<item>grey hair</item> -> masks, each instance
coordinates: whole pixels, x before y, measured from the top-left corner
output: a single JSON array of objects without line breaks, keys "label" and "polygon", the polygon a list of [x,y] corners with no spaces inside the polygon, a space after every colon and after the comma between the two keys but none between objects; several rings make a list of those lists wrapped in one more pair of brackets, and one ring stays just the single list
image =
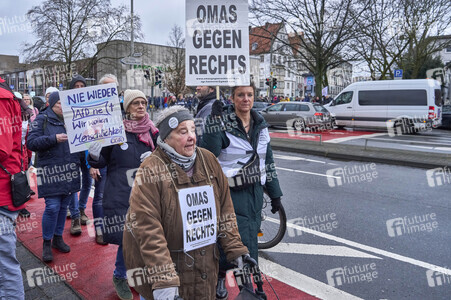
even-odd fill
[{"label": "grey hair", "polygon": [[166,119],[169,116],[173,114],[181,111],[185,111],[189,112],[189,110],[182,106],[178,105],[174,105],[162,111],[155,123],[156,127],[158,127],[162,121]]},{"label": "grey hair", "polygon": [[116,85],[118,85],[118,81],[116,76],[112,74],[106,74],[99,80],[99,84],[103,84],[106,79],[111,79],[115,81]]}]

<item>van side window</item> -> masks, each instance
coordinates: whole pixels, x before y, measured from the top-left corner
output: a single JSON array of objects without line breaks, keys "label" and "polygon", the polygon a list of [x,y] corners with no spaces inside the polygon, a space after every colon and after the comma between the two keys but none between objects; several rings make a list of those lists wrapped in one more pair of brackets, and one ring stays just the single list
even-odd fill
[{"label": "van side window", "polygon": [[346,104],[351,102],[352,101],[352,97],[353,93],[352,91],[348,92],[345,92],[338,96],[335,100],[335,104],[338,105]]},{"label": "van side window", "polygon": [[269,111],[281,111],[282,105],[283,104],[277,104],[272,106],[271,106],[266,110]]},{"label": "van side window", "polygon": [[426,90],[373,90],[371,91],[359,91],[359,105],[363,106],[370,105],[385,105],[392,106],[390,105],[413,106],[427,106],[427,97]]},{"label": "van side window", "polygon": [[290,103],[292,104],[285,104],[284,111],[298,111],[298,104]]},{"label": "van side window", "polygon": [[300,106],[300,111],[310,111],[310,109],[308,105],[302,104]]}]

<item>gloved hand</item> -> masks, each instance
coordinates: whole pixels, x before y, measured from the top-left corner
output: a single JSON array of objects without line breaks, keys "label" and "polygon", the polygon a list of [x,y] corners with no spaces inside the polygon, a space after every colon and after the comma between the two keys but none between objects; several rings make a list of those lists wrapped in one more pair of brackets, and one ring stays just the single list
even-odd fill
[{"label": "gloved hand", "polygon": [[250,257],[251,256],[247,253],[245,254],[240,256],[231,262],[232,264],[236,265],[239,269],[243,269],[244,263],[244,262],[246,259],[246,257]]},{"label": "gloved hand", "polygon": [[98,161],[100,157],[100,153],[102,148],[102,145],[98,142],[93,142],[89,147],[88,152],[89,154],[93,160]]},{"label": "gloved hand", "polygon": [[281,204],[281,199],[280,197],[278,198],[272,198],[271,201],[271,208],[272,206],[271,212],[274,214],[280,210]]},{"label": "gloved hand", "polygon": [[141,154],[140,159],[141,162],[143,162],[145,158],[146,158],[152,154],[152,151],[146,151],[148,152],[143,152],[145,153]]},{"label": "gloved hand", "polygon": [[218,100],[217,100],[213,102],[211,114],[214,117],[221,117],[223,113],[223,106],[224,106],[222,102]]},{"label": "gloved hand", "polygon": [[178,287],[168,287],[170,288],[157,289],[153,290],[153,296],[155,300],[173,300],[178,294]]}]

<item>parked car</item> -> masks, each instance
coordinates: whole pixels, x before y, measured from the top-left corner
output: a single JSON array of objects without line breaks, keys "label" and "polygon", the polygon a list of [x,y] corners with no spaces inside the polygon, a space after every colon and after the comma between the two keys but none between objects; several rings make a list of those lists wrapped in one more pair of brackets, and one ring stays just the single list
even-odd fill
[{"label": "parked car", "polygon": [[297,130],[302,130],[308,127],[319,127],[327,129],[332,129],[332,120],[329,111],[320,104],[296,102],[282,102],[263,109],[261,113],[270,126],[281,126],[289,128],[292,127]]},{"label": "parked car", "polygon": [[451,105],[444,105],[442,108],[442,121],[441,128],[446,128],[451,129]]},{"label": "parked car", "polygon": [[269,104],[271,103],[263,102],[254,102],[253,106],[252,108],[257,111],[261,111],[271,105]]}]

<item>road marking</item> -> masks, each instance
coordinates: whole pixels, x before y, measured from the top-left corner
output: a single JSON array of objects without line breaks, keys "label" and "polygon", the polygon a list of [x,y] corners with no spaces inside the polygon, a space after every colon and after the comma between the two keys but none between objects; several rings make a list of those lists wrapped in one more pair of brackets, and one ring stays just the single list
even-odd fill
[{"label": "road marking", "polygon": [[451,151],[451,147],[435,147],[434,150],[446,151],[450,152]]},{"label": "road marking", "polygon": [[334,299],[342,300],[353,299],[357,300],[362,298],[357,297],[317,280],[270,261],[259,256],[259,263],[260,269],[266,271],[265,274],[297,289],[321,299]]},{"label": "road marking", "polygon": [[338,176],[335,176],[324,174],[317,173],[304,171],[299,170],[287,169],[289,168],[276,167],[276,169],[287,171],[299,173],[302,173],[312,175],[327,177],[334,178],[342,178]]},{"label": "road marking", "polygon": [[310,159],[299,157],[284,155],[273,154],[274,158],[285,160],[298,161],[306,161],[319,163],[326,164],[326,162],[325,161],[321,161]]},{"label": "road marking", "polygon": [[[444,274],[451,275],[451,270],[428,263],[387,251],[373,247],[365,245],[328,234],[287,222],[287,226],[294,229],[299,230],[327,239],[366,251],[370,252],[391,258],[400,261],[404,262],[424,268],[430,270],[436,271]],[[279,220],[267,216],[266,220],[274,223],[279,224]]]},{"label": "road marking", "polygon": [[333,139],[331,140],[325,141],[322,143],[339,143],[352,140],[364,138],[370,138],[380,136],[387,135],[387,133],[376,133],[372,134],[368,134],[356,136],[352,136],[340,138]]},{"label": "road marking", "polygon": [[275,246],[269,249],[261,251],[264,251],[282,253],[302,254],[313,255],[337,256],[344,257],[372,258],[375,259],[382,259],[382,258],[344,246],[326,245],[305,244],[293,243],[280,243]]}]

